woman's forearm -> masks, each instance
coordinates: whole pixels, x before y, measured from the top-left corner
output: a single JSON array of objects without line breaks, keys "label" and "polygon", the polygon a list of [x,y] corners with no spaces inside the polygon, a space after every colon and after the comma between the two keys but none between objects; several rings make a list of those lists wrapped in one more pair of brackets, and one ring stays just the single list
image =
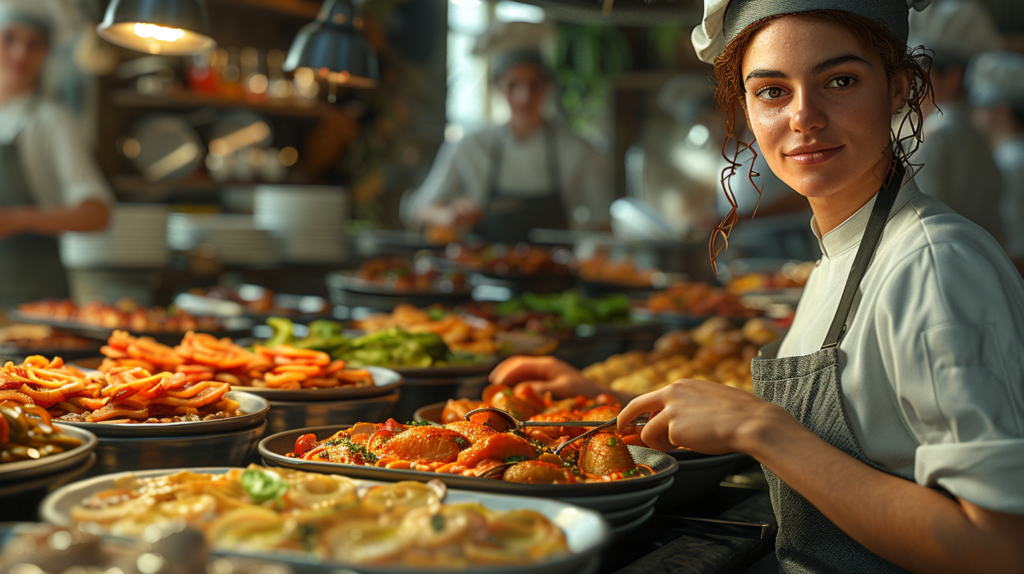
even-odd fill
[{"label": "woman's forearm", "polygon": [[17,233],[31,233],[39,235],[55,236],[65,232],[84,232],[101,230],[107,226],[109,219],[109,208],[101,202],[94,200],[88,200],[78,205],[71,207],[21,207],[8,210],[6,216],[13,231]]},{"label": "woman's forearm", "polygon": [[957,572],[1024,572],[1024,552],[1021,548],[1024,537],[1024,516],[1009,515],[986,510],[966,502],[949,499],[936,491],[874,469],[833,447],[791,419],[787,421],[781,417],[778,421],[766,423],[747,435],[745,449],[812,504],[841,529],[865,547],[887,560],[914,572]]}]

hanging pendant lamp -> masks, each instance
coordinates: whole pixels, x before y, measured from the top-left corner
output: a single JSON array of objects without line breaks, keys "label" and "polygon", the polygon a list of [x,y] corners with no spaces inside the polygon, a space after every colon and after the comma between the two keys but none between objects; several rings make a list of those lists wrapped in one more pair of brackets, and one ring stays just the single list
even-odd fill
[{"label": "hanging pendant lamp", "polygon": [[186,55],[202,53],[215,48],[216,42],[210,37],[209,17],[203,0],[110,0],[104,19],[97,27],[97,33],[106,40],[117,45],[149,54],[170,55]]},{"label": "hanging pendant lamp", "polygon": [[379,80],[379,66],[377,56],[362,33],[363,22],[351,0],[326,0],[315,20],[301,28],[293,42],[283,66],[284,71],[293,71],[299,68],[309,68],[340,86],[363,88],[375,88]]}]

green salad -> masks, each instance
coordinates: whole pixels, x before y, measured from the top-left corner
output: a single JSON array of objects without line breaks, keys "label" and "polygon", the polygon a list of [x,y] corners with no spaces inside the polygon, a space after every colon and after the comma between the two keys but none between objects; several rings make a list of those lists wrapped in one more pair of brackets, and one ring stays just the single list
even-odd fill
[{"label": "green salad", "polygon": [[354,338],[345,336],[342,324],[334,321],[318,320],[309,324],[309,334],[303,338],[296,338],[294,334],[294,324],[286,318],[272,317],[267,320],[267,324],[274,329],[274,334],[264,342],[264,346],[271,347],[285,344],[300,348],[327,352],[334,359],[344,360],[350,366],[356,368],[371,366],[415,368],[465,366],[486,362],[490,357],[469,353],[452,351],[436,333],[412,333],[393,328]]},{"label": "green salad", "polygon": [[630,317],[628,296],[621,294],[614,294],[595,299],[584,296],[578,292],[571,290],[553,294],[543,294],[525,293],[508,301],[499,304],[496,309],[497,315],[510,316],[537,313],[552,315],[562,327],[571,327],[628,321]]}]

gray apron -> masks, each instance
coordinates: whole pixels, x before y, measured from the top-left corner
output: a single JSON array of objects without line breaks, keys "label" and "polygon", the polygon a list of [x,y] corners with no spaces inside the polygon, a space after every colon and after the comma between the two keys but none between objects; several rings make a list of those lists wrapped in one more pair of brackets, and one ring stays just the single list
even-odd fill
[{"label": "gray apron", "polygon": [[[58,238],[25,233],[17,235],[0,239],[0,285],[0,309],[10,308],[26,302],[43,298],[69,298],[68,284],[64,268],[61,262]],[[35,206],[36,202],[26,182],[15,137],[10,143],[0,145],[0,209],[24,206]]]},{"label": "gray apron", "polygon": [[[761,398],[784,408],[809,430],[830,444],[862,462],[890,474],[896,474],[868,459],[854,433],[843,405],[840,379],[841,357],[838,345],[846,329],[847,321],[862,279],[875,250],[902,181],[904,170],[900,164],[887,186],[880,190],[842,295],[838,310],[821,349],[811,355],[776,359],[781,340],[766,346],[751,365],[755,392]],[[778,524],[776,551],[781,570],[788,574],[838,572],[888,573],[905,571],[868,550],[844,533],[802,496],[764,467]]]},{"label": "gray apron", "polygon": [[482,219],[473,231],[486,241],[498,243],[516,243],[528,240],[528,232],[534,228],[557,229],[568,229],[568,220],[562,200],[559,165],[554,129],[546,124],[544,130],[547,153],[547,167],[551,187],[546,194],[534,197],[521,197],[505,192],[499,188],[498,181],[503,159],[504,138],[497,132],[492,147],[492,160]]}]

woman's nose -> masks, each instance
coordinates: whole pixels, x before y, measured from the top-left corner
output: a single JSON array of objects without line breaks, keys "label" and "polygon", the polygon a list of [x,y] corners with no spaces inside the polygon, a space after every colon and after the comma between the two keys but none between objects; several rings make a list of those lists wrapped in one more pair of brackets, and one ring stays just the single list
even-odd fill
[{"label": "woman's nose", "polygon": [[823,128],[827,125],[827,115],[821,104],[813,94],[806,90],[798,90],[795,95],[790,106],[790,126],[792,131],[799,133],[808,133]]}]

